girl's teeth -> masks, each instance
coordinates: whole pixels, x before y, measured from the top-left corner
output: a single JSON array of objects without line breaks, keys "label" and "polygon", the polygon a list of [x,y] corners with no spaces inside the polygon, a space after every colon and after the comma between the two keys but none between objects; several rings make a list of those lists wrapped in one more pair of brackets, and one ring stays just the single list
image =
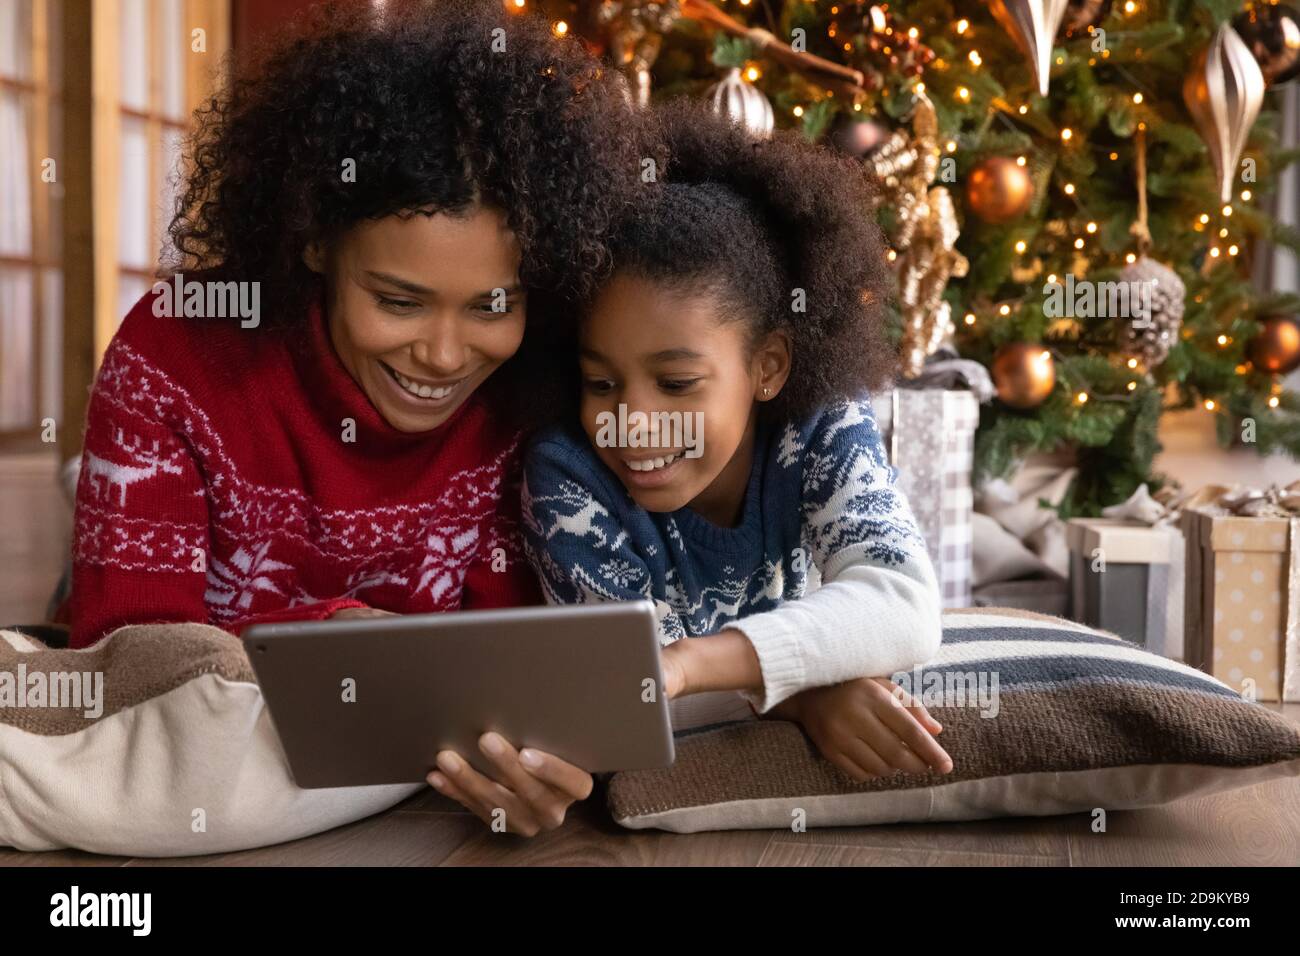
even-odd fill
[{"label": "girl's teeth", "polygon": [[656,470],[670,464],[677,458],[677,453],[668,456],[640,461],[627,461],[629,469],[636,471],[649,471]]},{"label": "girl's teeth", "polygon": [[417,397],[439,399],[446,397],[455,389],[455,385],[442,388],[436,388],[426,385],[418,384],[407,378],[394,369],[394,375],[401,386],[406,390]]}]

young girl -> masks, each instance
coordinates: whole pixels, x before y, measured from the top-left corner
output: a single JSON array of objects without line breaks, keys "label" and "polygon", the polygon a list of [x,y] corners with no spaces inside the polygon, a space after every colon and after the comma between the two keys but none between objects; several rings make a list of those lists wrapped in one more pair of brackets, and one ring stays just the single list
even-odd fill
[{"label": "young girl", "polygon": [[615,274],[599,290],[580,327],[580,427],[548,429],[530,446],[525,463],[524,521],[527,550],[551,603],[650,598],[658,606],[667,696],[739,689],[755,710],[801,721],[827,758],[856,779],[900,770],[948,772],[952,763],[932,737],[940,727],[920,706],[897,707],[887,676],[930,659],[940,642],[939,594],[935,575],[906,501],[897,490],[865,392],[887,378],[892,361],[880,320],[884,251],[872,225],[861,168],[785,136],[758,143],[701,109],[675,105],[663,117],[669,152],[668,174],[648,210],[626,221],[614,243]]}]

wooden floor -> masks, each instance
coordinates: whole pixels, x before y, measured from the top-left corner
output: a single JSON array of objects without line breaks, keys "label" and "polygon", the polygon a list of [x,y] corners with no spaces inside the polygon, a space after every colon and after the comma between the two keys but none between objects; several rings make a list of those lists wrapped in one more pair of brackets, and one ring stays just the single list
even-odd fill
[{"label": "wooden floor", "polygon": [[[531,840],[492,832],[457,805],[428,789],[393,809],[362,821],[291,843],[238,853],[168,860],[115,858],[77,852],[23,853],[0,848],[0,866],[390,865],[397,866],[552,865],[786,865],[1231,866],[1300,866],[1300,778],[1145,810],[1110,813],[1106,833],[1093,833],[1091,816],[1002,819],[954,824],[920,824],[811,830],[807,832],[739,831],[688,835],[622,830],[606,814],[601,793],[574,809],[563,829]],[[39,620],[63,560],[62,549],[69,523],[49,458],[0,459],[0,624]],[[1300,704],[1276,708],[1300,724]]]}]

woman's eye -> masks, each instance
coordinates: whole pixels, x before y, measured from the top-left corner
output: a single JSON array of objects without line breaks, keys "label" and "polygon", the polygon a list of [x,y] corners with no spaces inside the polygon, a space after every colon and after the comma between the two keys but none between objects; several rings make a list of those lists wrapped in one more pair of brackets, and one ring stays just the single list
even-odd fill
[{"label": "woman's eye", "polygon": [[591,393],[602,394],[608,391],[612,388],[612,384],[609,380],[599,379],[583,379],[583,388]]},{"label": "woman's eye", "polygon": [[380,295],[376,295],[376,300],[380,307],[393,312],[409,312],[419,307],[419,303],[411,300],[396,298]]},{"label": "woman's eye", "polygon": [[512,300],[502,304],[490,303],[484,303],[477,306],[476,311],[480,314],[491,317],[512,314],[515,310],[515,304]]},{"label": "woman's eye", "polygon": [[669,392],[680,392],[690,388],[699,382],[699,378],[681,379],[662,380],[660,383],[660,388]]}]

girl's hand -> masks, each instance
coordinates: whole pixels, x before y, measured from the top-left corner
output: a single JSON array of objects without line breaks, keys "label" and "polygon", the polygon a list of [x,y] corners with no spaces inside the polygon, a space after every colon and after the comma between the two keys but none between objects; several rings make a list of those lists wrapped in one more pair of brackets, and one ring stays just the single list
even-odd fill
[{"label": "girl's hand", "polygon": [[921,704],[886,678],[863,678],[836,685],[811,689],[800,693],[772,709],[772,713],[799,722],[825,758],[858,782],[900,771],[923,773],[931,769],[945,774],[952,770],[952,760],[932,737],[943,729]]},{"label": "girl's hand", "polygon": [[681,696],[686,686],[687,676],[685,652],[689,651],[688,638],[682,638],[661,649],[661,669],[664,686],[663,691],[665,697],[671,699]]},{"label": "girl's hand", "polygon": [[751,642],[739,629],[730,627],[712,635],[679,639],[661,649],[661,665],[664,683],[664,693],[668,699],[710,691],[735,690],[755,691],[762,688],[763,680],[759,660]]},{"label": "girl's hand", "polygon": [[428,781],[435,789],[460,803],[491,827],[500,820],[508,831],[531,837],[544,830],[553,830],[563,824],[569,805],[590,796],[594,779],[585,771],[552,755],[528,748],[518,752],[501,734],[490,732],[480,736],[479,747],[495,769],[491,777],[481,774],[453,751],[441,751],[437,757],[438,769],[428,775]]},{"label": "girl's hand", "polygon": [[388,616],[399,616],[394,613],[377,608],[367,607],[358,608],[357,607],[339,609],[330,615],[330,620],[374,618]]}]

